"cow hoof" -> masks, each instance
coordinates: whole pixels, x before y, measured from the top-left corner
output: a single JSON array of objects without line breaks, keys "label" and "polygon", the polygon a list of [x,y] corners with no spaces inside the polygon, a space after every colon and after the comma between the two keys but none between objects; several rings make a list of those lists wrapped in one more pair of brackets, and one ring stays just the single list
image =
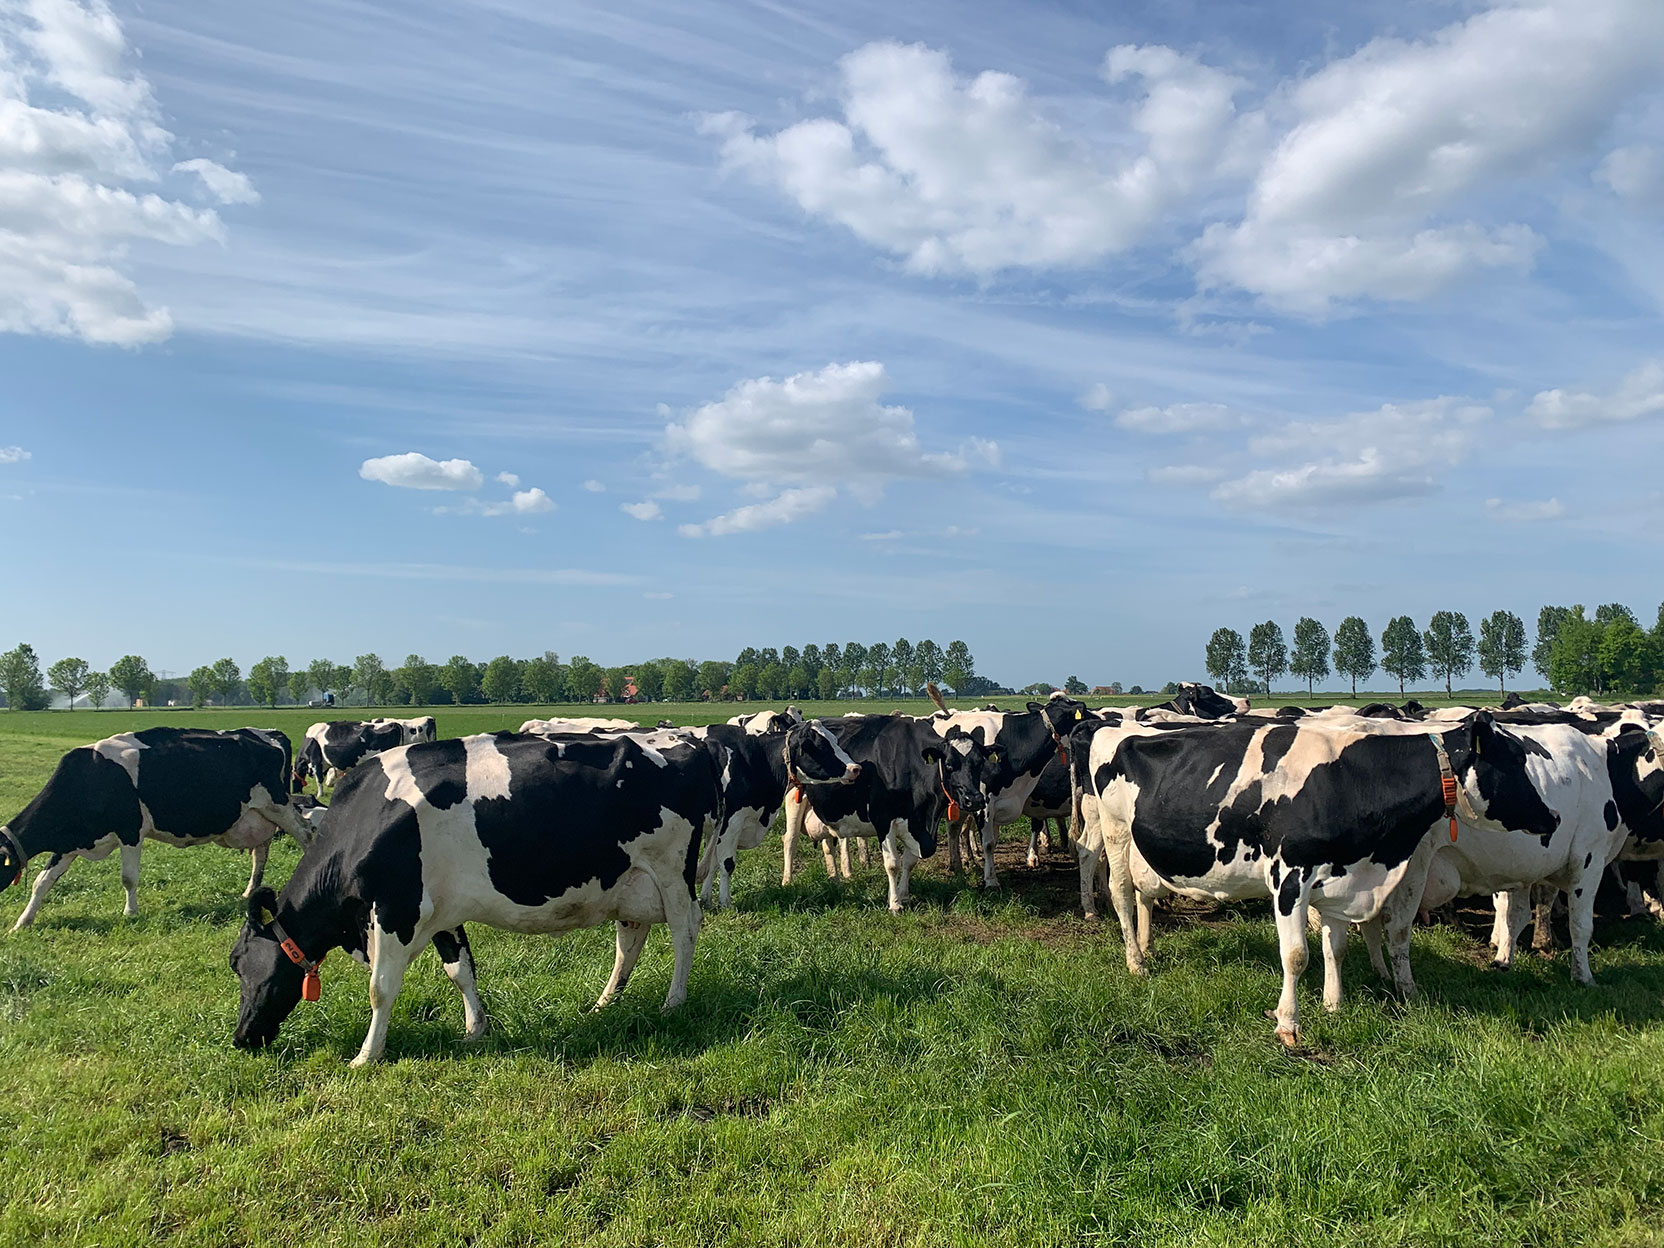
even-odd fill
[{"label": "cow hoof", "polygon": [[1510,969],[1512,961],[1494,958],[1489,962],[1489,969],[1496,971],[1505,971]]},{"label": "cow hoof", "polygon": [[1039,865],[1039,860],[1037,855],[1030,853],[1027,859],[1027,866],[1031,869],[1036,869]]},{"label": "cow hoof", "polygon": [[1287,1048],[1292,1049],[1299,1047],[1301,1042],[1298,1026],[1287,1028],[1280,1026],[1276,1030],[1277,1039]]},{"label": "cow hoof", "polygon": [[1082,915],[1084,919],[1089,922],[1099,922],[1102,918],[1097,912],[1087,911]]},{"label": "cow hoof", "polygon": [[371,1064],[374,1059],[365,1053],[361,1052],[348,1063],[349,1068],[354,1069],[361,1069]]}]

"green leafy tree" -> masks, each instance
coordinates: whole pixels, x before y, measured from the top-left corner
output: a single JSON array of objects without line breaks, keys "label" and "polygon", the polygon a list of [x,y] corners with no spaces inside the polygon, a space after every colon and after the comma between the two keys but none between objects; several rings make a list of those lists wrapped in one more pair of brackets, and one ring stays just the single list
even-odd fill
[{"label": "green leafy tree", "polygon": [[759,695],[765,699],[776,700],[789,696],[787,686],[789,672],[782,663],[777,661],[763,664],[759,670],[758,679]]},{"label": "green leafy tree", "polygon": [[1638,626],[1638,620],[1630,608],[1620,603],[1607,603],[1597,607],[1594,618],[1596,623],[1604,628],[1609,625],[1621,619]]},{"label": "green leafy tree", "polygon": [[1571,613],[1570,609],[1562,606],[1543,606],[1539,612],[1536,633],[1537,639],[1531,655],[1533,667],[1552,684],[1551,663],[1553,647],[1564,621]]},{"label": "green leafy tree", "polygon": [[1417,629],[1411,617],[1402,616],[1391,619],[1382,634],[1382,649],[1381,668],[1398,679],[1401,698],[1404,693],[1406,683],[1423,679],[1427,673],[1427,661],[1421,632]]},{"label": "green leafy tree", "polygon": [[459,705],[479,701],[479,674],[475,664],[465,656],[459,654],[452,656],[438,671],[439,685],[450,694],[453,702]]},{"label": "green leafy tree", "polygon": [[307,665],[306,680],[310,687],[316,689],[320,697],[331,691],[345,692],[337,686],[337,673],[343,669],[328,659],[316,659]]},{"label": "green leafy tree", "polygon": [[814,690],[814,679],[810,674],[807,668],[801,662],[788,671],[786,679],[790,692],[789,696],[793,698],[812,697]]},{"label": "green leafy tree", "polygon": [[664,695],[664,667],[659,661],[650,660],[637,665],[634,676],[639,695],[644,701],[653,702],[660,701]]},{"label": "green leafy tree", "polygon": [[257,702],[274,708],[284,695],[289,679],[288,661],[282,656],[266,656],[251,667],[248,678],[248,685],[251,697]]},{"label": "green leafy tree", "polygon": [[521,665],[510,656],[502,655],[494,658],[487,664],[481,684],[481,689],[486,699],[492,703],[507,703],[515,701],[519,697],[521,686]]},{"label": "green leafy tree", "polygon": [[434,703],[436,691],[441,687],[439,669],[427,661],[420,654],[407,654],[402,665],[390,674],[394,685],[403,690],[410,705],[430,705]]},{"label": "green leafy tree", "polygon": [[868,647],[865,668],[870,678],[870,686],[877,696],[882,697],[890,690],[893,673],[893,659],[890,644],[880,641]]},{"label": "green leafy tree", "polygon": [[575,702],[591,702],[600,691],[604,675],[602,669],[585,655],[572,656],[567,665],[566,693],[569,700]]},{"label": "green leafy tree", "polygon": [[1569,609],[1560,621],[1549,659],[1549,675],[1553,689],[1570,694],[1599,694],[1604,691],[1600,655],[1604,630],[1597,622],[1585,616],[1583,606],[1579,604]]},{"label": "green leafy tree", "polygon": [[47,704],[47,696],[37,656],[29,643],[21,643],[14,648],[0,655],[0,687],[6,694],[8,706],[15,710],[43,710]]},{"label": "green leafy tree", "polygon": [[47,678],[51,687],[64,694],[68,709],[73,709],[75,700],[86,688],[90,668],[84,659],[70,657],[59,660],[47,669]]},{"label": "green leafy tree", "polygon": [[1251,628],[1248,643],[1247,658],[1249,669],[1258,676],[1265,691],[1269,697],[1273,680],[1287,671],[1287,650],[1282,629],[1273,621],[1266,621]]},{"label": "green leafy tree", "polygon": [[697,669],[690,662],[680,659],[670,659],[664,663],[664,695],[668,701],[685,702],[694,700],[696,693]]},{"label": "green leafy tree", "polygon": [[1350,679],[1352,696],[1356,697],[1358,680],[1371,676],[1377,666],[1375,644],[1367,625],[1361,617],[1351,616],[1343,620],[1335,632],[1333,654],[1335,670]]},{"label": "green leafy tree", "polygon": [[730,665],[717,660],[708,660],[700,664],[696,682],[699,695],[707,696],[712,700],[717,700],[723,697],[724,691],[729,682]]},{"label": "green leafy tree", "polygon": [[1056,687],[1049,682],[1032,682],[1018,691],[1030,697],[1040,698],[1049,696]]},{"label": "green leafy tree", "polygon": [[818,679],[819,672],[824,664],[821,648],[817,644],[811,643],[804,647],[801,658],[802,664],[812,683]]},{"label": "green leafy tree", "polygon": [[233,659],[227,657],[216,660],[210,667],[214,675],[214,690],[220,697],[222,705],[229,706],[241,687],[242,675],[239,666]]},{"label": "green leafy tree", "polygon": [[1511,612],[1498,609],[1481,622],[1477,653],[1481,671],[1499,681],[1499,688],[1505,695],[1507,678],[1512,673],[1522,671],[1526,661],[1526,635],[1523,621]]},{"label": "green leafy tree", "polygon": [[[843,662],[841,649],[837,643],[828,643],[822,650],[823,665],[832,672],[833,678],[832,687],[834,692],[830,695],[822,695],[836,698],[838,690],[842,688],[843,670]],[[819,679],[817,673],[817,684]]]},{"label": "green leafy tree", "polygon": [[817,681],[817,691],[821,700],[831,700],[835,698],[837,693],[837,679],[834,668],[830,666],[824,666],[820,671]]},{"label": "green leafy tree", "polygon": [[757,648],[748,646],[742,649],[734,661],[734,666],[738,667],[748,664],[756,664],[759,660],[759,654]]},{"label": "green leafy tree", "polygon": [[130,710],[142,698],[147,698],[155,682],[155,676],[144,659],[136,655],[125,655],[110,668],[110,677],[114,685],[128,699]]},{"label": "green leafy tree", "polygon": [[194,669],[186,680],[194,708],[200,709],[209,703],[217,686],[214,672],[210,666],[202,665]]},{"label": "green leafy tree", "polygon": [[[1242,637],[1236,630],[1222,627],[1215,630],[1207,644],[1205,655],[1206,670],[1217,686],[1231,692],[1245,685],[1247,674],[1246,650]],[[1172,692],[1177,692],[1177,686],[1173,685]]]},{"label": "green leafy tree", "polygon": [[1423,638],[1429,666],[1434,677],[1443,676],[1446,686],[1447,697],[1451,696],[1453,678],[1470,670],[1474,664],[1476,649],[1475,640],[1464,614],[1459,612],[1441,611],[1434,614]]},{"label": "green leafy tree", "polygon": [[913,688],[917,689],[928,683],[934,683],[942,680],[944,659],[940,646],[933,640],[927,638],[919,642],[915,648],[915,657],[917,681]]},{"label": "green leafy tree", "polygon": [[1310,617],[1302,617],[1297,622],[1294,632],[1294,645],[1290,660],[1290,671],[1297,678],[1305,678],[1308,683],[1308,697],[1312,694],[1316,680],[1326,678],[1330,671],[1328,659],[1330,640],[1328,632],[1320,622]]},{"label": "green leafy tree", "polygon": [[108,674],[102,671],[94,670],[88,674],[86,686],[89,706],[95,710],[103,710],[111,691],[112,683]]},{"label": "green leafy tree", "polygon": [[394,684],[393,676],[385,667],[378,655],[373,653],[357,656],[354,662],[354,683],[362,689],[369,705],[385,705],[390,699]]},{"label": "green leafy tree", "polygon": [[1064,686],[1064,692],[1073,697],[1080,697],[1086,695],[1089,691],[1088,686],[1076,676],[1070,675],[1067,679]]},{"label": "green leafy tree", "polygon": [[1654,676],[1651,640],[1645,631],[1640,628],[1632,615],[1616,615],[1603,626],[1598,652],[1599,664],[1603,687],[1625,694],[1633,694],[1651,688]]},{"label": "green leafy tree", "polygon": [[907,638],[901,637],[891,647],[891,663],[894,673],[894,683],[909,697],[919,688],[920,682],[915,679],[916,673],[915,652],[912,644]]},{"label": "green leafy tree", "polygon": [[536,703],[551,703],[559,700],[563,690],[563,674],[555,652],[551,651],[527,661],[522,674],[522,691],[529,700]]},{"label": "green leafy tree", "polygon": [[743,662],[735,665],[729,675],[728,682],[730,694],[747,699],[755,699],[758,695],[759,666],[754,662]]},{"label": "green leafy tree", "polygon": [[974,658],[965,642],[961,640],[956,640],[949,643],[944,653],[941,678],[958,693],[963,692],[966,686],[975,676]]},{"label": "green leafy tree", "polygon": [[864,691],[867,667],[867,649],[862,643],[850,642],[844,645],[841,671],[842,685],[853,694]]}]

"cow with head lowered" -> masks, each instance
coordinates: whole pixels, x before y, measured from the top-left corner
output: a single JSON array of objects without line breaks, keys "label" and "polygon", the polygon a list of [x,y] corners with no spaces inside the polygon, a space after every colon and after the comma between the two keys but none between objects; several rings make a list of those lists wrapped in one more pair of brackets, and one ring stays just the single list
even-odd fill
[{"label": "cow with head lowered", "polygon": [[724,749],[677,734],[540,736],[502,733],[423,743],[386,752],[348,773],[329,808],[328,833],[306,852],[282,893],[256,892],[230,961],[241,982],[241,1006],[233,1041],[245,1049],[267,1046],[299,1000],[318,998],[321,962],[336,948],[369,962],[372,1020],[354,1065],[370,1063],[383,1053],[392,1007],[411,960],[431,942],[464,1000],[468,1038],[483,1036],[487,1025],[464,925],[472,921],[522,932],[558,932],[616,921],[616,966],[596,1005],[606,1005],[625,986],[655,922],[670,927],[675,961],[665,1009],[683,1002],[701,917],[693,889],[701,842],[721,824]]},{"label": "cow with head lowered", "polygon": [[[939,734],[929,721],[890,715],[855,715],[796,726],[787,736],[787,761],[792,791],[786,805],[783,883],[790,885],[799,839],[879,837],[889,880],[889,909],[898,914],[909,899],[912,865],[935,852],[938,825],[944,817],[981,819],[986,814],[985,772],[993,762],[982,743],[966,733]],[[854,768],[841,782],[814,782],[810,770],[830,775],[839,762]]]},{"label": "cow with head lowered", "polygon": [[336,785],[342,775],[361,762],[388,749],[436,738],[436,723],[433,716],[404,719],[379,718],[369,721],[337,720],[313,724],[307,730],[294,766],[293,791],[301,792],[309,774],[316,779],[319,790]]},{"label": "cow with head lowered", "polygon": [[253,867],[247,895],[260,885],[270,841],[282,830],[305,846],[312,838],[312,827],[289,800],[290,742],[282,732],[246,728],[229,731],[156,727],[110,737],[65,753],[43,790],[16,816],[0,828],[0,890],[21,881],[26,861],[40,854],[50,854],[46,868],[36,877],[30,899],[11,930],[16,931],[33,922],[48,891],[78,857],[97,861],[119,849],[127,915],[136,915],[141,843],[147,838],[173,845],[215,844],[252,851]]},{"label": "cow with head lowered", "polygon": [[1405,996],[1415,993],[1408,957],[1410,928],[1439,837],[1456,827],[1456,807],[1471,802],[1485,818],[1505,804],[1511,824],[1523,833],[1550,837],[1559,821],[1522,776],[1526,751],[1485,713],[1435,731],[1387,720],[1315,717],[1289,722],[1226,721],[1203,725],[1113,725],[1084,729],[1085,763],[1081,844],[1083,905],[1093,913],[1092,887],[1100,859],[1107,860],[1111,897],[1122,926],[1129,970],[1143,972],[1151,901],[1168,892],[1219,900],[1268,897],[1273,900],[1285,982],[1275,1013],[1277,1035],[1291,1045],[1298,1040],[1297,984],[1307,962],[1307,913],[1319,916],[1325,964],[1324,1005],[1336,1009],[1341,1001],[1340,967],[1349,923],[1382,920],[1390,945],[1393,978]]}]

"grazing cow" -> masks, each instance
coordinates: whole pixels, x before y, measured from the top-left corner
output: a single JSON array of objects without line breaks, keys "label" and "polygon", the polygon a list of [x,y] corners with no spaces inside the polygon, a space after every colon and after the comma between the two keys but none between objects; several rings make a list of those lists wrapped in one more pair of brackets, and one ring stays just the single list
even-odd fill
[{"label": "grazing cow", "polygon": [[[1083,704],[1057,692],[1046,703],[1030,702],[1025,712],[944,712],[924,721],[945,738],[955,732],[968,734],[999,756],[987,778],[987,813],[980,823],[985,888],[1001,887],[994,866],[994,852],[1000,827],[1023,816],[1049,762],[1064,763],[1062,734],[1089,713]],[[949,857],[950,869],[960,869],[956,820],[950,824]]]},{"label": "grazing cow", "polygon": [[302,791],[309,775],[315,778],[320,792],[339,783],[340,777],[359,763],[386,750],[412,743],[408,721],[378,719],[370,721],[343,720],[315,723],[307,729],[294,766],[292,791],[298,793]]},{"label": "grazing cow", "polygon": [[227,731],[157,727],[110,737],[65,753],[43,790],[0,831],[0,890],[21,881],[26,861],[43,852],[52,856],[35,880],[30,899],[13,928],[14,932],[32,923],[46,894],[77,858],[100,860],[119,848],[127,916],[138,914],[136,895],[142,842],[146,837],[173,845],[217,844],[252,851],[253,867],[246,896],[259,887],[271,840],[282,830],[304,846],[312,839],[311,826],[289,801],[290,742],[282,732],[247,728]]},{"label": "grazing cow", "polygon": [[682,1004],[701,918],[692,887],[702,838],[720,823],[723,747],[668,735],[655,738],[550,737],[504,733],[419,744],[386,752],[348,774],[329,809],[329,832],[304,855],[280,897],[267,888],[251,897],[248,918],[230,957],[241,982],[241,1006],[233,1042],[246,1049],[267,1046],[299,999],[317,999],[317,966],[338,946],[370,962],[372,1022],[353,1066],[376,1060],[384,1048],[390,1012],[410,961],[432,940],[465,1003],[467,1037],[479,1038],[488,1026],[463,925],[472,921],[524,932],[559,932],[617,920],[615,967],[596,1005],[608,1004],[624,986],[655,922],[671,927],[675,966],[664,1009]]},{"label": "grazing cow", "polygon": [[1163,709],[1198,718],[1212,720],[1246,712],[1250,709],[1248,699],[1227,697],[1219,694],[1210,686],[1193,682],[1179,682],[1178,689],[1170,701],[1152,709]]},{"label": "grazing cow", "polygon": [[517,731],[522,734],[554,735],[563,734],[577,734],[595,732],[618,732],[639,730],[641,725],[635,721],[620,719],[582,717],[566,719],[533,719],[524,722]]},{"label": "grazing cow", "polygon": [[[1340,963],[1350,922],[1383,920],[1391,946],[1393,978],[1405,996],[1415,993],[1408,958],[1409,932],[1438,836],[1444,836],[1456,801],[1467,799],[1522,833],[1551,837],[1559,821],[1523,776],[1527,748],[1483,714],[1433,735],[1380,720],[1329,721],[1320,717],[1288,723],[1223,722],[1199,727],[1132,726],[1091,729],[1081,851],[1083,904],[1092,911],[1091,887],[1100,858],[1107,858],[1112,900],[1121,923],[1129,969],[1142,974],[1150,900],[1169,891],[1213,899],[1273,897],[1285,981],[1275,1014],[1277,1035],[1288,1045],[1298,1042],[1297,982],[1307,963],[1307,910],[1319,913],[1325,962],[1324,1006],[1337,1009],[1341,999]],[[1140,931],[1132,927],[1136,892]],[[1447,798],[1444,774],[1456,781]]]},{"label": "grazing cow", "polygon": [[889,909],[899,914],[910,895],[912,865],[935,852],[937,826],[945,815],[962,813],[981,819],[987,804],[982,785],[984,769],[997,759],[978,742],[962,732],[947,739],[937,734],[931,722],[882,714],[820,721],[830,734],[814,732],[814,724],[800,725],[788,734],[788,765],[796,778],[810,774],[811,756],[820,755],[814,770],[831,775],[834,760],[852,760],[860,769],[849,783],[811,783],[796,787],[786,809],[783,884],[791,884],[798,840],[804,835],[814,840],[873,836],[880,838],[889,882]]},{"label": "grazing cow", "polygon": [[[699,867],[700,901],[709,899],[713,877],[719,878],[718,906],[728,906],[736,851],[760,845],[785,801],[788,788],[798,789],[805,784],[853,783],[861,768],[846,756],[828,728],[818,723],[805,723],[793,707],[786,712],[743,717],[744,721],[685,730],[690,737],[719,744],[728,750],[728,765],[724,775],[724,825],[716,837],[711,838]],[[800,728],[804,733],[823,737],[824,750],[799,749],[798,772],[793,774],[788,758],[788,734]]]}]

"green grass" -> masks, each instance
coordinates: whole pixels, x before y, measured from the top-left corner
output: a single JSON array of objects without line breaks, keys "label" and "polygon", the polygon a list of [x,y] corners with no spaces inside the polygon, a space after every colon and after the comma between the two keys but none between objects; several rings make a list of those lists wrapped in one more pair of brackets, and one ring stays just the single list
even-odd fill
[{"label": "green grass", "polygon": [[[927,862],[908,915],[888,916],[877,865],[847,884],[829,883],[813,861],[799,885],[780,888],[776,843],[741,859],[734,910],[708,917],[686,1007],[666,1018],[657,1009],[670,977],[669,941],[658,931],[621,1002],[598,1015],[587,1011],[611,968],[609,930],[549,938],[473,931],[492,1034],[477,1047],[460,1044],[462,1005],[431,955],[417,961],[399,1001],[383,1066],[346,1070],[369,1019],[364,969],[337,954],[325,964],[322,1004],[297,1008],[272,1052],[250,1056],[230,1047],[238,990],[225,960],[237,929],[247,858],[224,850],[146,847],[138,919],[123,919],[116,862],[76,865],[52,893],[35,928],[0,941],[0,1244],[50,1244],[929,1244],[1664,1244],[1664,930],[1643,922],[1605,922],[1597,932],[1595,989],[1573,989],[1564,956],[1490,973],[1481,940],[1456,927],[1417,929],[1414,954],[1423,1000],[1405,1007],[1388,1000],[1356,947],[1346,963],[1351,999],[1337,1016],[1321,1015],[1308,973],[1306,1050],[1284,1053],[1262,1013],[1277,993],[1274,928],[1260,908],[1228,909],[1159,930],[1149,979],[1128,977],[1115,928],[1075,919],[1074,872],[1059,859],[1037,873],[1004,859],[1005,893],[988,895]],[[11,814],[42,784],[63,748],[142,723],[276,724],[298,735],[313,712],[0,713],[0,814]],[[526,709],[437,709],[444,734],[517,725]],[[286,879],[296,851],[280,841],[268,874]],[[6,925],[23,903],[15,889],[0,898]]]}]

